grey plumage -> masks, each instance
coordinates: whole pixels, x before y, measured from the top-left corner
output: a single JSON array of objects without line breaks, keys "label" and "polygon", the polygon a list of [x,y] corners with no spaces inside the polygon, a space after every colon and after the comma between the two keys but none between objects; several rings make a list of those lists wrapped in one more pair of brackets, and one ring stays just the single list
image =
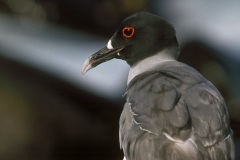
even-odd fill
[{"label": "grey plumage", "polygon": [[136,76],[130,83],[127,88],[126,95],[127,101],[120,119],[120,144],[124,151],[125,156],[127,160],[191,160],[195,159],[202,160],[234,160],[234,147],[231,130],[229,126],[229,117],[226,105],[221,95],[215,87],[199,73],[191,67],[176,61],[169,61],[161,64],[155,68]]}]

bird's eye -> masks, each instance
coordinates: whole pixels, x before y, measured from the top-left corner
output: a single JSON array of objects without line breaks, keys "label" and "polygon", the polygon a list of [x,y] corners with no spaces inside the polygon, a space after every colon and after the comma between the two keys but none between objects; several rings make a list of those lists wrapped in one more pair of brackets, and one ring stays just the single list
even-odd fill
[{"label": "bird's eye", "polygon": [[135,30],[133,27],[124,27],[122,30],[122,35],[127,38],[132,38],[134,34]]}]

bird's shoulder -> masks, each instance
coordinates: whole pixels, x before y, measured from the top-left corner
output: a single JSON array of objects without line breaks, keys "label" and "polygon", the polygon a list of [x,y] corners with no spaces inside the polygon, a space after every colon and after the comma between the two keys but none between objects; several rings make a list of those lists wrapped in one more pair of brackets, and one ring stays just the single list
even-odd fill
[{"label": "bird's shoulder", "polygon": [[[201,75],[196,73],[194,69],[180,62],[175,61],[173,62],[169,62],[152,69],[137,76],[130,82],[127,88],[126,95],[127,101],[133,114],[133,118],[136,124],[140,126],[140,128],[151,133],[158,134],[165,134],[180,140],[184,140],[188,138],[191,133],[191,124],[189,120],[189,115],[187,107],[182,95],[182,91],[187,87],[186,83],[195,84],[202,80]],[[193,76],[189,76],[190,73]]]},{"label": "bird's shoulder", "polygon": [[136,124],[145,131],[156,134],[164,134],[170,138],[177,141],[184,141],[194,134],[204,142],[204,145],[211,145],[224,139],[230,133],[228,112],[223,98],[216,88],[197,71],[188,65],[178,62],[170,62],[159,66],[136,77],[131,81],[127,88],[126,95],[127,101],[133,114],[133,118]]}]

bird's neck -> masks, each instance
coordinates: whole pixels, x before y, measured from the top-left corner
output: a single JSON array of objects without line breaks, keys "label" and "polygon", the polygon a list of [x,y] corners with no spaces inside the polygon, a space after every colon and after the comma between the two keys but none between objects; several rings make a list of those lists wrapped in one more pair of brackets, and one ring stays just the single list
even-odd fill
[{"label": "bird's neck", "polygon": [[169,49],[165,49],[150,57],[146,58],[131,66],[129,72],[127,84],[128,82],[128,85],[130,81],[136,76],[142,73],[150,70],[160,64],[167,61],[176,61],[176,58],[173,56],[171,55],[174,55],[173,52],[176,52],[176,49],[172,48],[167,48]]}]

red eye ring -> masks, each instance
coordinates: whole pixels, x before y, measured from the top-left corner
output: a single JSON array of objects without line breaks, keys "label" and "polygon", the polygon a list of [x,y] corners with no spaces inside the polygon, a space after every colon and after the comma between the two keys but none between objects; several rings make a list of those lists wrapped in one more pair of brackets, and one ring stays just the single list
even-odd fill
[{"label": "red eye ring", "polygon": [[132,38],[134,34],[135,30],[134,27],[124,27],[122,30],[122,35],[127,38]]}]

